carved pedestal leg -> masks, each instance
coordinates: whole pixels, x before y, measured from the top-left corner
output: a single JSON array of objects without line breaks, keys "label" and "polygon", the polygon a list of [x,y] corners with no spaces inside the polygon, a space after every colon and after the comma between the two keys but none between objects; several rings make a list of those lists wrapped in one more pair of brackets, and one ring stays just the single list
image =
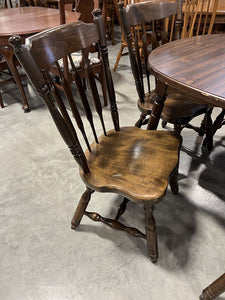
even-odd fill
[{"label": "carved pedestal leg", "polygon": [[203,291],[200,297],[200,300],[212,300],[219,296],[220,295],[225,292],[225,273],[221,276],[211,284],[205,289]]},{"label": "carved pedestal leg", "polygon": [[86,191],[82,194],[81,198],[78,205],[71,222],[71,227],[72,229],[76,229],[78,227],[83,216],[86,208],[90,200],[91,196],[91,195],[94,191],[90,189],[87,187]]},{"label": "carved pedestal leg", "polygon": [[144,205],[146,220],[146,234],[147,242],[148,254],[150,258],[153,263],[157,262],[158,254],[158,249],[157,234],[155,220],[153,214],[154,207],[152,205],[148,204],[147,204],[145,205]]}]

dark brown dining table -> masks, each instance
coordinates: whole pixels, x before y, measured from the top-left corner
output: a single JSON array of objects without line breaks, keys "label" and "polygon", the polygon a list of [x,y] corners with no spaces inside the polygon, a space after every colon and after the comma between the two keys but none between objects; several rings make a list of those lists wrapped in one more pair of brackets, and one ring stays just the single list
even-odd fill
[{"label": "dark brown dining table", "polygon": [[[211,34],[213,35],[197,36],[179,40],[163,45],[152,51],[148,58],[148,66],[150,71],[157,79],[156,93],[157,93],[148,125],[148,129],[157,129],[160,116],[166,96],[166,87],[169,86],[178,90],[182,93],[190,95],[211,107],[220,107],[225,109],[225,34]],[[214,299],[225,291],[225,272],[203,291],[200,299],[205,300]]]},{"label": "dark brown dining table", "polygon": [[[21,96],[23,100],[23,104],[22,108],[26,111],[29,111],[29,106],[22,84],[16,67],[16,63],[12,48],[9,46],[8,41],[9,37],[15,34],[20,35],[24,41],[26,37],[30,36],[34,34],[53,27],[60,25],[59,10],[50,8],[40,7],[19,7],[21,8],[0,9],[0,52],[4,57],[7,63],[15,81],[19,89]],[[76,16],[73,12],[66,11],[66,23],[77,21]]]}]

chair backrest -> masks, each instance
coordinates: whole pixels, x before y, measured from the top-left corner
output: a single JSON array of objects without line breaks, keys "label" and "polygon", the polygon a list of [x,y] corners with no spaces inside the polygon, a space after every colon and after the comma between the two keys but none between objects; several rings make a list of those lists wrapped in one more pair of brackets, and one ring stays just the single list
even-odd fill
[{"label": "chair backrest", "polygon": [[[88,150],[91,151],[90,145],[94,140],[98,143],[96,128],[97,119],[94,125],[92,112],[84,89],[82,80],[79,76],[70,53],[82,51],[85,61],[85,67],[92,96],[90,103],[94,103],[96,113],[102,129],[103,134],[107,135],[103,117],[102,108],[94,74],[93,73],[87,51],[92,43],[98,41],[100,49],[111,107],[112,120],[116,131],[120,131],[118,115],[113,84],[109,67],[108,54],[103,23],[100,11],[96,9],[94,23],[84,23],[80,21],[59,26],[27,38],[24,46],[20,36],[14,36],[9,39],[9,43],[13,46],[17,57],[37,92],[42,99],[46,104],[59,131],[78,164],[85,173],[89,173],[89,168],[82,148],[82,144],[86,143]],[[72,75],[77,87],[80,99],[77,103],[75,100],[71,88],[63,74],[58,61],[66,55],[69,59],[73,71]],[[51,76],[48,70],[52,64],[55,64],[61,77],[65,96],[69,104],[70,109],[76,122],[76,126],[73,125],[73,121],[65,106],[61,95],[55,87]],[[81,113],[87,117],[87,128],[85,128],[84,123],[81,117]],[[78,138],[75,127],[79,129],[81,138]],[[82,111],[81,112],[76,103],[82,104]],[[94,136],[90,137],[90,127]]]},{"label": "chair backrest", "polygon": [[[123,2],[119,3],[119,10],[121,22],[128,48],[131,66],[137,90],[140,101],[143,102],[145,97],[143,74],[143,68],[147,78],[148,91],[150,94],[150,87],[149,72],[147,66],[147,59],[150,51],[155,48],[161,43],[163,44],[173,39],[177,39],[180,35],[181,17],[181,9],[182,5],[181,0],[175,1],[160,1],[155,0],[151,1],[147,1],[128,5],[124,8]],[[148,33],[145,23],[151,23],[150,34],[149,38]],[[171,23],[169,23],[169,17],[172,17]]]},{"label": "chair backrest", "polygon": [[212,32],[213,27],[215,19],[218,4],[218,0],[186,0],[183,5],[184,16],[183,27],[181,37],[184,38],[186,37],[190,37],[194,35],[200,35],[211,34]]}]

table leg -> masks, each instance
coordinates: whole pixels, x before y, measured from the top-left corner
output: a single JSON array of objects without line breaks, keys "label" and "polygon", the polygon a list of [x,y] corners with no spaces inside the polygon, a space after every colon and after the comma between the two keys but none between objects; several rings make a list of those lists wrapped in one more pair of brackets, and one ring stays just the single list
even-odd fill
[{"label": "table leg", "polygon": [[158,80],[157,79],[156,90],[155,89],[156,93],[152,110],[148,124],[147,129],[150,130],[156,130],[159,122],[161,113],[163,109],[164,103],[166,99],[166,93],[167,85]]},{"label": "table leg", "polygon": [[6,47],[0,49],[0,52],[4,57],[10,70],[17,85],[19,89],[19,91],[23,100],[23,102],[22,109],[27,112],[28,110],[29,112],[29,105],[23,88],[18,71],[16,66],[14,53],[12,49],[10,47],[6,46]]},{"label": "table leg", "polygon": [[219,296],[220,295],[225,292],[225,273],[217,279],[211,284],[206,288],[203,291],[200,297],[200,300],[212,300]]}]

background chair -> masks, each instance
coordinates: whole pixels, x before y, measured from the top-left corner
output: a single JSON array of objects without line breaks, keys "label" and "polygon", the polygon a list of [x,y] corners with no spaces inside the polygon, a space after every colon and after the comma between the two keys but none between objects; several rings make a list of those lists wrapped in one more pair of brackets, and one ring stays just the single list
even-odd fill
[{"label": "background chair", "polygon": [[[100,221],[116,229],[123,230],[135,237],[147,239],[148,253],[152,261],[156,261],[158,256],[156,227],[153,215],[154,206],[165,195],[169,181],[173,193],[178,193],[177,176],[179,149],[181,142],[180,136],[173,132],[164,131],[149,131],[140,129],[136,127],[120,127],[114,89],[110,70],[103,22],[98,9],[95,13],[95,24],[90,24],[79,22],[63,25],[28,38],[25,45],[21,45],[21,39],[17,36],[10,38],[10,43],[14,46],[16,54],[36,90],[47,106],[58,129],[80,167],[80,174],[87,188],[81,198],[71,223],[74,230],[79,224],[84,214],[95,221]],[[73,70],[72,75],[78,88],[84,112],[88,122],[83,122],[76,103],[67,83],[67,87],[64,91],[70,104],[72,113],[76,122],[76,128],[80,129],[79,139],[63,101],[54,84],[48,70],[51,65],[55,63],[61,73],[58,61],[67,55]],[[88,57],[88,52],[92,43],[98,40],[108,89],[113,128],[107,131],[104,119],[95,78]],[[93,191],[104,192],[112,192],[121,195],[125,198],[119,209],[115,219],[104,218],[97,213],[85,211]],[[128,200],[144,205],[146,220],[146,235],[133,227],[128,227],[119,222],[119,218],[125,210]],[[94,124],[91,110],[82,83],[82,78],[75,67],[70,53],[81,50],[84,57],[88,79],[96,112],[95,124]],[[86,152],[82,151],[85,143],[87,148]],[[89,135],[92,128],[93,136]],[[101,126],[96,126],[98,120]],[[101,132],[99,136],[96,131]],[[62,79],[67,82],[66,78]]]},{"label": "background chair", "polygon": [[[102,62],[99,58],[98,45],[91,45],[90,52],[92,70],[102,87],[103,100],[105,106],[108,104],[107,99],[106,83],[103,74],[103,67]],[[75,6],[74,10],[75,14],[79,13],[78,19],[86,23],[93,23],[93,17],[92,10],[98,7],[98,3],[94,0],[80,0],[75,2]],[[72,57],[78,72],[84,83],[87,77],[87,72],[85,68],[85,64],[84,59],[80,53],[75,53]],[[60,24],[65,24],[66,18],[66,12],[65,8],[71,3],[71,10],[74,0],[59,0],[60,20]],[[63,69],[66,76],[68,77],[69,81],[72,81],[71,71],[71,67],[69,62],[65,59],[60,62],[60,64]],[[51,71],[55,74],[60,78],[60,75],[55,67],[51,67]],[[62,81],[57,87],[62,88]]]},{"label": "background chair", "polygon": [[[120,60],[123,55],[127,55],[129,53],[127,52],[123,53],[125,47],[126,48],[127,48],[127,44],[126,40],[124,36],[123,28],[121,23],[120,16],[118,9],[118,3],[121,1],[119,0],[114,0],[114,4],[116,9],[116,11],[118,18],[121,30],[121,44],[117,57],[114,67],[114,72],[115,72],[118,66]],[[141,2],[145,1],[143,0],[125,0],[124,3],[124,7],[125,7],[129,4]]]},{"label": "background chair", "polygon": [[[138,107],[141,112],[141,115],[135,126],[140,127],[148,122],[147,116],[151,114],[152,106],[155,100],[155,90],[151,89],[150,84],[149,72],[147,66],[147,62],[150,51],[162,44],[164,44],[180,37],[181,23],[181,1],[179,0],[177,2],[171,1],[149,1],[127,5],[126,10],[121,2],[119,8],[120,17],[128,48],[131,66],[139,98],[138,103]],[[201,103],[198,99],[194,99],[168,87],[167,90],[167,96],[161,116],[163,123],[163,127],[168,123],[174,124],[174,128],[178,133],[185,127],[193,129],[201,135],[205,134],[205,117],[200,127],[192,126],[189,122],[195,117],[206,113],[208,107]],[[153,24],[150,33],[150,38],[147,37],[147,32],[145,25],[147,22]],[[135,28],[138,25],[143,28],[137,35]],[[146,43],[150,40],[150,45]]]},{"label": "background chair", "polygon": [[182,38],[200,35],[211,34],[213,29],[217,9],[218,5],[218,0],[186,0],[183,5],[183,7],[182,11],[184,12],[184,16],[182,32],[181,36]]}]

